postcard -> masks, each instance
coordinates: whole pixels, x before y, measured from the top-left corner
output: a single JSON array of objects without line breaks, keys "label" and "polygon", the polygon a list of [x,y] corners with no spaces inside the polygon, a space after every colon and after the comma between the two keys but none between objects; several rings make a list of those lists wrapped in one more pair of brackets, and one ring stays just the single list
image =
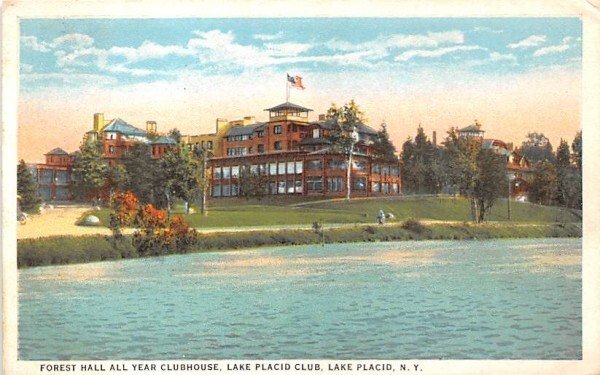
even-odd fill
[{"label": "postcard", "polygon": [[297,374],[598,373],[599,313],[596,169],[599,111],[600,19],[593,3],[526,2],[517,8],[504,3],[441,2],[434,9],[421,2],[227,2],[181,1],[171,4],[142,0],[125,2],[10,2],[3,5],[2,238],[3,286],[3,369],[5,374]]}]

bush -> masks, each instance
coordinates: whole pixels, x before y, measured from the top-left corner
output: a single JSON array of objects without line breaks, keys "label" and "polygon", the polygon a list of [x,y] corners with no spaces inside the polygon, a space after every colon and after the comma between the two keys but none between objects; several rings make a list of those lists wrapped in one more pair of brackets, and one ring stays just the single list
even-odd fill
[{"label": "bush", "polygon": [[411,218],[407,220],[402,223],[401,228],[411,232],[413,232],[417,234],[424,234],[428,230],[426,226],[424,226],[420,221]]}]

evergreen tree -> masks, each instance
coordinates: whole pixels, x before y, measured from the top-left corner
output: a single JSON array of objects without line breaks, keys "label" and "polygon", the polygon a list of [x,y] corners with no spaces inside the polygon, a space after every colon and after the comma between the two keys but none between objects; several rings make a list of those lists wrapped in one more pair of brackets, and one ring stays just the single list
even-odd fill
[{"label": "evergreen tree", "polygon": [[386,162],[397,162],[398,158],[396,156],[396,149],[392,142],[391,142],[389,138],[389,134],[387,131],[387,125],[384,123],[382,123],[375,139],[372,145],[373,154],[374,160],[380,160]]},{"label": "evergreen tree", "polygon": [[168,133],[168,137],[172,138],[173,139],[178,143],[180,143],[181,137],[182,137],[181,132],[176,128],[172,128]]},{"label": "evergreen tree", "polygon": [[573,141],[571,146],[572,148],[572,153],[573,161],[578,171],[581,172],[582,170],[582,131],[578,131]]},{"label": "evergreen tree", "polygon": [[402,162],[402,169],[403,187],[406,192],[421,194],[422,193],[439,193],[444,184],[445,176],[443,153],[434,145],[430,142],[424,132],[423,128],[419,125],[414,142],[410,137],[403,145],[401,158]]},{"label": "evergreen tree", "polygon": [[574,190],[573,199],[571,203],[573,208],[582,209],[582,142],[582,133],[580,130],[576,135],[573,141],[571,146],[573,151],[572,155],[574,166],[573,186]]},{"label": "evergreen tree", "polygon": [[558,196],[559,192],[558,188],[559,180],[556,166],[548,160],[546,160],[537,163],[534,168],[533,176],[533,180],[529,188],[529,200],[532,202],[547,205],[554,205],[558,200]]},{"label": "evergreen tree", "polygon": [[553,148],[548,138],[542,133],[531,132],[527,134],[527,138],[522,144],[520,150],[521,155],[525,156],[531,163],[535,163],[539,161],[547,160],[553,162],[555,161],[555,156],[553,152]]},{"label": "evergreen tree", "polygon": [[561,140],[556,152],[556,167],[558,178],[558,196],[560,204],[569,207],[571,206],[572,195],[574,194],[572,183],[573,176],[572,174],[574,171],[571,164],[571,157],[569,145],[565,140],[561,139]]},{"label": "evergreen tree", "polygon": [[92,199],[99,196],[101,188],[105,186],[106,180],[107,165],[103,158],[102,146],[100,142],[95,141],[93,142],[84,142],[80,147],[80,152],[75,157],[72,171],[74,179],[74,192],[77,197],[81,199]]},{"label": "evergreen tree", "polygon": [[22,209],[27,211],[36,207],[42,200],[38,190],[38,186],[34,178],[24,160],[20,160],[17,169],[17,193],[20,197],[20,204]]}]

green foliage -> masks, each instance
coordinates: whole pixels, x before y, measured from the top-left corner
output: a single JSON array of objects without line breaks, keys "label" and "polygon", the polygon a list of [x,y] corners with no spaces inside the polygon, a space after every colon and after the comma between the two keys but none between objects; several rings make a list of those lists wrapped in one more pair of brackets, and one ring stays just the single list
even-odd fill
[{"label": "green foliage", "polygon": [[173,139],[179,144],[182,136],[180,130],[176,128],[172,128],[174,129],[169,130],[168,135],[167,133],[168,137],[169,137]]},{"label": "green foliage", "polygon": [[17,167],[17,193],[21,198],[19,202],[23,210],[28,211],[34,209],[42,200],[38,190],[38,186],[34,178],[24,160],[21,159]]},{"label": "green foliage", "polygon": [[422,127],[419,126],[414,141],[410,138],[404,143],[401,158],[402,164],[401,170],[402,174],[403,190],[408,193],[415,193],[419,194],[430,193],[439,193],[446,181],[446,169],[444,165],[443,151],[436,148],[427,138]]},{"label": "green foliage", "polygon": [[100,195],[100,190],[105,186],[108,167],[103,158],[102,146],[100,142],[95,141],[93,142],[84,142],[80,147],[80,152],[75,156],[72,173],[75,181],[73,188],[75,196],[81,199],[90,199]]},{"label": "green foliage", "polygon": [[547,205],[553,205],[558,203],[559,191],[559,178],[558,173],[554,164],[547,160],[539,162],[534,166],[533,179],[529,189],[529,200],[532,202]]},{"label": "green foliage", "polygon": [[124,191],[127,184],[128,178],[127,171],[123,165],[118,164],[114,166],[108,166],[106,171],[105,182],[107,188],[109,189],[110,194],[111,198],[115,192]]},{"label": "green foliage", "polygon": [[332,119],[334,123],[334,127],[331,132],[330,137],[332,144],[332,148],[337,151],[342,153],[349,154],[355,141],[352,137],[353,131],[357,130],[357,127],[365,121],[364,114],[354,100],[351,100],[350,102],[340,107],[338,107],[334,104],[328,109],[327,116]]},{"label": "green foliage", "polygon": [[164,197],[164,192],[160,191],[158,183],[161,178],[157,166],[157,161],[151,158],[150,149],[147,145],[139,143],[133,146],[126,155],[123,160],[123,165],[126,171],[127,179],[125,186],[125,190],[132,191],[141,202],[148,202],[152,203],[156,206],[161,207],[166,203]]},{"label": "green foliage", "polygon": [[394,145],[389,138],[389,134],[387,130],[387,125],[383,122],[372,145],[372,154],[374,159],[378,161],[389,162],[397,162],[396,149]]},{"label": "green foliage", "polygon": [[539,161],[546,161],[555,162],[555,156],[553,152],[553,148],[548,138],[542,133],[531,132],[527,134],[527,138],[522,144],[520,150],[521,155],[525,156],[531,163],[536,163]]},{"label": "green foliage", "polygon": [[573,141],[571,146],[572,148],[572,153],[573,161],[578,171],[581,173],[582,169],[582,157],[583,159],[582,150],[582,131],[578,131]]},{"label": "green foliage", "polygon": [[477,222],[482,222],[486,219],[486,215],[493,206],[498,198],[506,193],[508,184],[506,170],[506,164],[504,158],[490,149],[481,149],[478,154],[477,159],[477,175],[474,192],[477,200],[477,204],[479,212],[479,216]]},{"label": "green foliage", "polygon": [[193,152],[184,147],[179,147],[168,150],[158,162],[157,172],[159,177],[156,180],[156,186],[160,192],[162,191],[167,201],[167,207],[170,211],[172,199],[179,198],[187,202],[196,200],[201,193],[202,165],[201,161],[194,157]]}]

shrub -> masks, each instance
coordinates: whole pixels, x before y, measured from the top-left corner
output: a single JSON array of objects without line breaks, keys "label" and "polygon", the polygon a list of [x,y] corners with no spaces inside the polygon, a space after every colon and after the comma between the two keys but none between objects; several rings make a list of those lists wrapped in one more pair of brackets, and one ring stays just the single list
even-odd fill
[{"label": "shrub", "polygon": [[415,219],[408,219],[402,223],[401,228],[417,234],[423,234],[427,231],[427,227],[425,226],[419,221]]}]

